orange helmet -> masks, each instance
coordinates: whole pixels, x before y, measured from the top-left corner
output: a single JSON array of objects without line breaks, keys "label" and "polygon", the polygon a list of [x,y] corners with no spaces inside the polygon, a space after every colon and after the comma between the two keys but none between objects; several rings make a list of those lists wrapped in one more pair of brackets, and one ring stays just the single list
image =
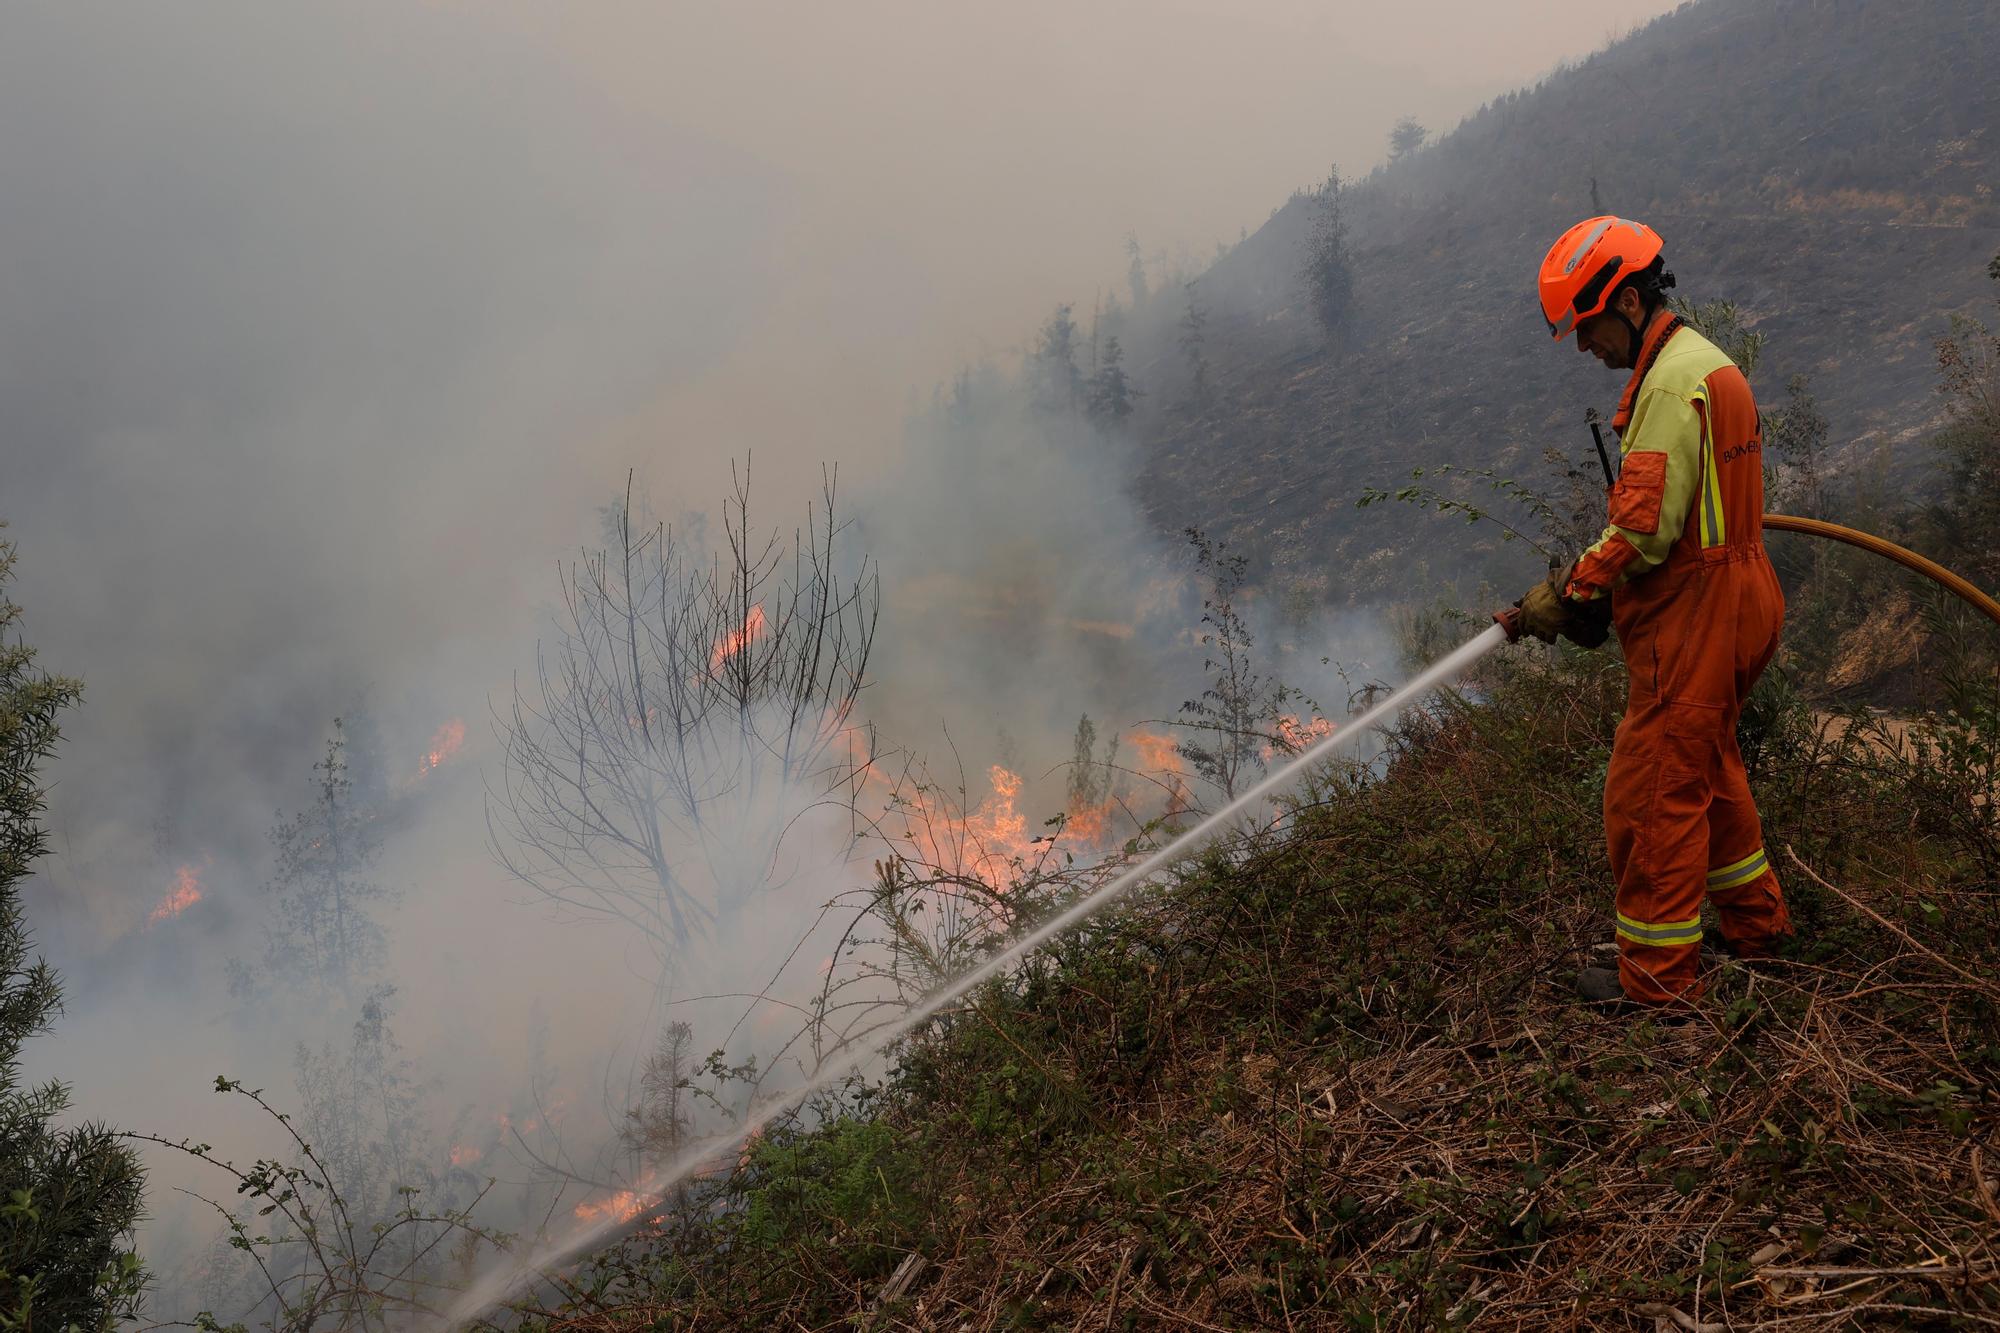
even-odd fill
[{"label": "orange helmet", "polygon": [[1582,220],[1562,234],[1543,260],[1538,277],[1540,305],[1554,339],[1562,340],[1583,320],[1604,311],[1618,282],[1647,268],[1662,254],[1663,240],[1654,230],[1640,223],[1609,215]]}]

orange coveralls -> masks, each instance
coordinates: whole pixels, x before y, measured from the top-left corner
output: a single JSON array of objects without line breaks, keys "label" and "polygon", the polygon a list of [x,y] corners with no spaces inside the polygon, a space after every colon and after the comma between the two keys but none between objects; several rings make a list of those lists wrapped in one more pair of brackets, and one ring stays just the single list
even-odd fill
[{"label": "orange coveralls", "polygon": [[1746,377],[1714,344],[1664,310],[1652,317],[1613,423],[1621,443],[1621,474],[1609,494],[1609,527],[1577,564],[1564,594],[1584,601],[1608,595],[1629,678],[1628,707],[1618,728],[1606,780],[1604,815],[1616,900],[1620,979],[1628,998],[1657,1003],[1696,993],[1703,893],[1715,904],[1721,933],[1741,957],[1761,956],[1790,928],[1786,905],[1768,860],[1735,731],[1744,701],[1776,649],[1783,616],[1783,596],[1762,544],[1763,486],[1759,416]]}]

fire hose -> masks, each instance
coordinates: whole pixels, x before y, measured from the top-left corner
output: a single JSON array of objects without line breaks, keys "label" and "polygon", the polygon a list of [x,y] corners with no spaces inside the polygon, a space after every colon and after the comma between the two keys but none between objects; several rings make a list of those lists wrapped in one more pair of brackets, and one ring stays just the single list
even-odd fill
[{"label": "fire hose", "polygon": [[1996,622],[2000,624],[2000,602],[1960,576],[1921,555],[1874,535],[1826,521],[1779,514],[1765,514],[1762,524],[1769,529],[1794,532],[1841,542],[1889,559],[1936,582]]},{"label": "fire hose", "polygon": [[[1961,576],[1925,557],[1887,540],[1859,530],[1822,520],[1779,514],[1765,514],[1762,525],[1767,529],[1793,532],[1843,543],[1888,559],[1935,582],[2000,625],[2000,602]],[[1517,641],[1521,631],[1518,608],[1507,608],[1493,616],[1505,631],[1509,642]]]},{"label": "fire hose", "polygon": [[[662,1167],[650,1187],[655,1201],[642,1216],[671,1203],[673,1188],[720,1152],[734,1152],[751,1136],[803,1107],[812,1095],[864,1072],[891,1048],[949,1011],[974,988],[1002,974],[1025,956],[1120,901],[1150,888],[1158,875],[1210,840],[1226,833],[1237,819],[1292,786],[1309,768],[1394,719],[1431,690],[1450,683],[1492,649],[1519,636],[1519,612],[1511,608],[1494,616],[1496,622],[1390,695],[1274,769],[1219,808],[1134,861],[992,955],[910,1004],[903,1013],[848,1045],[831,1049],[813,1075],[795,1088],[765,1100],[717,1138],[690,1147]],[[629,1218],[608,1218],[564,1240],[551,1242],[476,1282],[447,1313],[446,1327],[459,1328],[516,1299],[547,1271],[572,1263],[639,1222]],[[1833,523],[1767,514],[1765,526],[1846,542],[1891,559],[1936,581],[2000,623],[2000,603],[1959,576],[1893,543]]]}]

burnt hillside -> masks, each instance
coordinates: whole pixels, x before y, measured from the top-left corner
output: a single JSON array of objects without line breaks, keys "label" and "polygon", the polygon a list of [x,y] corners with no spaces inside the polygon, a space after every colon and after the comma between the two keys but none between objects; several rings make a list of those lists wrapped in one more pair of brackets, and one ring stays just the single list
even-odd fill
[{"label": "burnt hillside", "polygon": [[1358,490],[1400,481],[1415,464],[1491,465],[1528,479],[1544,475],[1546,446],[1587,454],[1583,409],[1612,405],[1620,382],[1568,347],[1552,347],[1534,306],[1532,270],[1562,227],[1602,207],[1648,221],[1665,234],[1681,297],[1729,297],[1768,343],[1755,381],[1768,404],[1793,374],[1807,373],[1830,416],[1843,470],[1908,490],[1929,477],[1924,439],[1938,418],[1932,345],[1951,311],[1973,309],[1987,289],[1983,268],[2000,243],[1995,107],[2000,104],[2000,9],[1986,0],[1698,0],[1579,64],[1486,107],[1434,143],[1352,185],[1346,193],[1357,310],[1330,347],[1304,309],[1298,275],[1313,200],[1297,196],[1198,280],[1210,317],[1206,349],[1216,390],[1201,411],[1178,407],[1177,309],[1149,308],[1137,335],[1143,379],[1166,386],[1142,420],[1148,453],[1140,492],[1162,528],[1200,522],[1252,549],[1276,579],[1339,597],[1363,598],[1409,578],[1406,555],[1421,542],[1427,574],[1509,578],[1528,568],[1525,555],[1498,557],[1485,529],[1434,528],[1408,511],[1354,510]]}]

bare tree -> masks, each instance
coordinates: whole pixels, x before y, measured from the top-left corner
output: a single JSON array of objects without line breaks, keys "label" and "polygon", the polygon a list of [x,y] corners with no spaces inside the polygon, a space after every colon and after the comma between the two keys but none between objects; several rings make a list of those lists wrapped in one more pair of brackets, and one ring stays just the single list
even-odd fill
[{"label": "bare tree", "polygon": [[488,824],[493,853],[511,874],[549,899],[586,916],[614,918],[642,932],[665,968],[692,940],[730,936],[736,916],[777,876],[780,845],[788,829],[817,803],[839,799],[852,768],[852,715],[866,672],[879,612],[879,580],[865,555],[844,574],[834,473],[824,475],[821,501],[787,543],[778,534],[752,535],[748,460],[725,507],[726,551],[706,556],[664,525],[634,526],[630,484],[608,548],[588,553],[562,572],[563,607],[553,641],[543,645],[534,682],[516,686],[508,712],[497,720],[505,757],[498,786],[489,787]]},{"label": "bare tree", "polygon": [[1199,642],[1204,652],[1203,671],[1214,673],[1198,697],[1184,702],[1175,724],[1187,733],[1177,748],[1198,775],[1230,799],[1264,769],[1275,748],[1290,752],[1294,747],[1281,725],[1287,704],[1303,697],[1297,690],[1261,673],[1252,662],[1253,636],[1238,606],[1246,583],[1246,557],[1228,553],[1226,541],[1211,540],[1201,529],[1189,528],[1185,532],[1195,552],[1197,576],[1210,585],[1204,598]]}]

